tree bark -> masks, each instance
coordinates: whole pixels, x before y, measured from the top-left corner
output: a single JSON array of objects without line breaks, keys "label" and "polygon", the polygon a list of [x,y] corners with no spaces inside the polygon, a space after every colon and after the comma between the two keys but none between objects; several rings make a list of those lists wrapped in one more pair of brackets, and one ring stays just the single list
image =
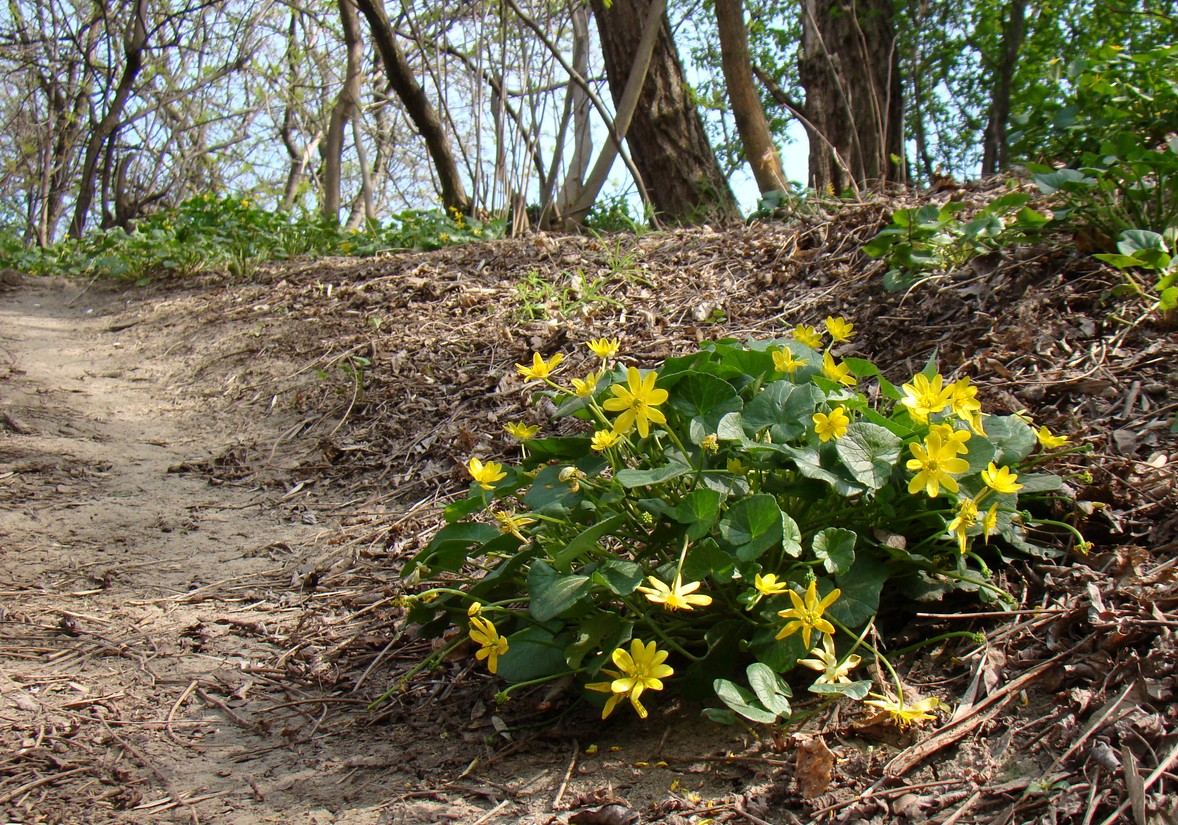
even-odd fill
[{"label": "tree bark", "polygon": [[360,33],[359,15],[355,0],[338,0],[338,4],[346,53],[345,79],[332,110],[322,151],[324,160],[323,199],[321,205],[321,214],[330,221],[338,223],[341,199],[341,173],[343,149],[348,123],[354,116],[361,94],[361,63],[363,55]]},{"label": "tree bark", "polygon": [[1009,167],[1009,148],[1007,140],[1007,130],[1010,114],[1013,77],[1026,31],[1025,17],[1026,0],[1011,0],[1009,15],[1003,24],[1001,49],[992,89],[989,117],[983,136],[983,156],[981,170],[981,175],[992,175]]},{"label": "tree bark", "polygon": [[745,156],[752,169],[754,178],[762,195],[775,191],[788,192],[788,182],[783,172],[780,159],[760,97],[754,84],[748,46],[748,37],[743,14],[743,0],[714,0],[719,34],[722,69],[737,130],[740,136]]},{"label": "tree bark", "polygon": [[[636,111],[627,135],[635,164],[649,187],[649,194],[658,218],[672,223],[689,224],[740,219],[739,208],[709,144],[700,116],[691,98],[665,13]],[[616,104],[621,101],[641,35],[645,16],[652,0],[617,0],[607,9],[604,0],[590,0],[598,28],[610,90]]]},{"label": "tree bark", "polygon": [[382,0],[356,0],[357,6],[367,19],[373,39],[377,46],[389,84],[404,106],[408,116],[422,136],[434,166],[442,192],[443,205],[448,210],[457,210],[463,214],[469,214],[471,206],[445,131],[437,112],[413,75],[405,55],[397,43]]},{"label": "tree bark", "polygon": [[818,191],[838,192],[902,180],[903,141],[901,93],[892,0],[802,0],[803,43],[799,59],[799,78],[806,93],[807,132],[810,140],[809,163],[810,184]]}]

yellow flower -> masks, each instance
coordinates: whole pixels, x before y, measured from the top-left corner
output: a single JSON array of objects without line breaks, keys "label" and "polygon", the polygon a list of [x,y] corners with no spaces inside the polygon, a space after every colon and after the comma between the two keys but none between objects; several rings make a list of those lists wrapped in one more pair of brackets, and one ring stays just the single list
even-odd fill
[{"label": "yellow flower", "polygon": [[586,684],[587,689],[611,694],[603,711],[602,719],[607,718],[621,699],[628,698],[640,718],[647,719],[648,713],[640,701],[641,694],[647,689],[660,691],[663,687],[662,679],[673,675],[674,669],[664,663],[668,656],[668,652],[658,650],[655,642],[644,644],[640,639],[633,639],[630,651],[618,647],[610,656],[618,671],[602,670],[613,681]]},{"label": "yellow flower", "polygon": [[861,657],[856,654],[849,656],[840,665],[832,637],[824,634],[822,638],[822,650],[816,649],[812,651],[814,658],[798,660],[798,664],[820,672],[822,675],[815,681],[819,684],[845,684],[851,681],[847,674],[861,663]]},{"label": "yellow flower", "polygon": [[853,386],[856,382],[855,377],[851,375],[849,367],[844,363],[837,363],[834,359],[829,350],[823,354],[822,365],[823,373],[826,378],[834,382],[849,386]]},{"label": "yellow flower", "polygon": [[546,379],[563,360],[563,354],[557,353],[547,361],[538,353],[534,353],[531,366],[516,364],[517,370],[528,381],[538,381]]},{"label": "yellow flower", "polygon": [[610,430],[598,430],[593,435],[591,441],[591,448],[595,451],[602,452],[621,443],[624,439],[617,433]]},{"label": "yellow flower", "polygon": [[712,601],[710,596],[693,593],[702,585],[699,581],[682,584],[681,572],[677,572],[673,584],[669,586],[653,576],[648,576],[651,587],[638,586],[637,590],[643,593],[650,602],[663,605],[667,610],[692,610],[694,606],[704,607],[710,605]]},{"label": "yellow flower", "polygon": [[969,451],[966,443],[971,437],[971,433],[967,430],[959,430],[947,423],[940,424],[933,424],[929,426],[929,433],[936,433],[940,435],[942,443],[948,445],[952,445],[956,453],[965,454]]},{"label": "yellow flower", "polygon": [[842,590],[835,588],[819,602],[816,590],[816,580],[811,580],[803,598],[791,589],[787,591],[793,607],[786,610],[778,611],[777,615],[781,618],[790,620],[775,637],[777,641],[786,638],[798,631],[802,630],[804,647],[809,651],[812,630],[825,634],[834,634],[835,628],[829,621],[823,618],[823,612],[838,599]]},{"label": "yellow flower", "polygon": [[468,616],[472,617],[480,615],[482,610],[482,603],[473,600],[468,609]]},{"label": "yellow flower", "polygon": [[573,378],[571,381],[575,396],[580,397],[587,397],[593,395],[596,389],[601,374],[597,372],[591,372],[583,379],[579,379]]},{"label": "yellow flower", "polygon": [[978,388],[971,386],[969,377],[963,377],[949,386],[950,396],[949,403],[954,414],[963,421],[969,424],[974,431],[980,435],[985,435],[982,425],[981,405],[976,397]]},{"label": "yellow flower", "polygon": [[821,442],[826,442],[832,439],[836,440],[844,436],[847,430],[850,420],[846,413],[844,406],[839,405],[828,415],[820,412],[813,414],[812,419]]},{"label": "yellow flower", "polygon": [[612,339],[600,338],[602,339],[591,340],[586,343],[589,349],[603,361],[607,360],[617,355],[620,345],[619,339]]},{"label": "yellow flower", "polygon": [[496,673],[498,656],[505,654],[509,648],[508,640],[499,634],[493,623],[486,619],[471,615],[469,634],[470,638],[481,647],[475,654],[477,660],[487,660],[488,668],[491,673]]},{"label": "yellow flower", "polygon": [[938,433],[930,433],[926,438],[923,445],[914,443],[909,446],[914,457],[906,462],[906,468],[915,473],[908,487],[909,493],[915,494],[923,488],[931,498],[937,496],[942,486],[950,492],[956,493],[959,489],[957,481],[950,475],[964,473],[970,468],[966,460],[957,457],[957,452],[952,443],[945,444]]},{"label": "yellow flower", "polygon": [[615,421],[614,431],[625,434],[631,431],[636,425],[641,437],[648,437],[650,423],[666,424],[665,414],[655,408],[667,400],[669,393],[665,390],[656,388],[657,372],[651,371],[643,379],[636,368],[630,367],[627,373],[628,389],[617,384],[610,388],[616,397],[606,400],[602,406],[608,411],[621,413]]},{"label": "yellow flower", "polygon": [[587,478],[586,474],[578,468],[573,466],[567,466],[562,469],[558,475],[559,482],[570,484],[570,491],[576,494],[580,489],[580,481]]},{"label": "yellow flower", "polygon": [[891,716],[893,723],[900,727],[904,727],[921,722],[935,719],[934,710],[942,705],[942,702],[934,697],[923,699],[911,704],[906,705],[901,701],[894,701],[878,694],[871,694],[875,699],[865,700],[864,704],[880,708]]},{"label": "yellow flower", "polygon": [[984,541],[987,545],[990,536],[997,532],[998,508],[998,504],[994,503],[987,512],[983,519],[983,529]]},{"label": "yellow flower", "polygon": [[779,581],[775,573],[762,574],[755,574],[754,585],[757,591],[766,596],[777,595],[788,591],[788,583],[784,581]]},{"label": "yellow flower", "polygon": [[853,323],[847,322],[845,318],[841,316],[835,318],[828,315],[824,322],[825,328],[830,335],[834,342],[845,342],[850,340],[854,336],[855,332]]},{"label": "yellow flower", "polygon": [[798,342],[815,350],[821,348],[822,344],[822,338],[820,333],[811,325],[798,324],[792,331],[792,337]]},{"label": "yellow flower", "polygon": [[715,432],[704,437],[700,443],[701,448],[707,452],[713,454],[719,451],[719,443],[718,436]]},{"label": "yellow flower", "polygon": [[987,467],[981,474],[982,481],[989,487],[999,493],[1014,493],[1023,488],[1017,481],[1018,476],[1007,467],[998,468],[994,462],[990,462]]},{"label": "yellow flower", "polygon": [[509,534],[513,535],[521,541],[526,543],[529,540],[522,534],[521,529],[531,524],[537,523],[535,519],[523,516],[517,516],[513,512],[496,511],[492,513],[494,517],[499,523],[501,532],[505,534]]},{"label": "yellow flower", "polygon": [[733,475],[742,476],[748,473],[749,467],[742,462],[739,458],[729,458],[726,463],[727,472]]},{"label": "yellow flower", "polygon": [[506,478],[506,473],[503,469],[502,465],[496,462],[488,461],[485,465],[479,458],[471,457],[468,463],[468,470],[473,479],[485,490],[493,489],[494,483]]},{"label": "yellow flower", "polygon": [[901,399],[901,404],[908,408],[910,416],[919,423],[926,423],[930,414],[941,412],[949,405],[953,395],[952,387],[943,387],[943,377],[938,373],[931,380],[922,374],[916,374],[911,384],[901,385],[906,397]]},{"label": "yellow flower", "polygon": [[800,367],[805,366],[808,362],[804,359],[796,359],[792,351],[788,349],[772,350],[772,356],[774,364],[776,370],[788,374],[793,374]]},{"label": "yellow flower", "polygon": [[1047,426],[1040,426],[1034,433],[1041,446],[1045,449],[1054,449],[1066,445],[1069,441],[1068,437],[1053,434]]},{"label": "yellow flower", "polygon": [[957,539],[961,556],[966,553],[967,531],[976,524],[978,516],[978,508],[975,500],[967,497],[962,499],[958,502],[956,516],[947,526],[948,533]]},{"label": "yellow flower", "polygon": [[530,425],[519,422],[509,422],[504,427],[505,431],[520,442],[530,440],[538,433],[539,427],[535,425]]}]

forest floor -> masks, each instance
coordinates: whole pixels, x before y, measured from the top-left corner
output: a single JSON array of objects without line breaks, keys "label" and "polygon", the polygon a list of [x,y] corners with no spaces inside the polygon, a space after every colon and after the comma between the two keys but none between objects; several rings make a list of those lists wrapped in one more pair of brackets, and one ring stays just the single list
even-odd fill
[{"label": "forest floor", "polygon": [[[1178,335],[1142,308],[1108,299],[1118,275],[1077,254],[1070,240],[1007,252],[901,295],[881,290],[882,265],[858,251],[880,228],[888,209],[871,204],[818,220],[593,238],[542,235],[428,252],[257,267],[247,279],[159,277],[146,287],[9,277],[0,296],[0,821],[11,823],[535,823],[596,823],[989,822],[1178,823],[1178,456]],[[1020,610],[955,604],[958,614],[897,612],[883,621],[891,648],[950,629],[985,632],[985,645],[943,645],[896,660],[908,683],[954,707],[933,726],[896,733],[853,706],[831,705],[790,730],[726,728],[701,721],[700,708],[660,695],[645,724],[618,713],[606,723],[574,697],[538,691],[496,706],[497,682],[466,652],[402,682],[434,648],[405,624],[399,568],[439,526],[441,506],[466,492],[465,457],[510,455],[506,420],[543,420],[513,368],[533,351],[583,353],[588,338],[620,336],[627,361],[645,366],[718,337],[773,337],[834,312],[856,323],[858,353],[904,381],[935,353],[945,374],[970,374],[988,411],[1028,413],[1087,448],[1055,462],[1078,498],[1074,518],[1095,549],[1021,561],[997,573]]]}]

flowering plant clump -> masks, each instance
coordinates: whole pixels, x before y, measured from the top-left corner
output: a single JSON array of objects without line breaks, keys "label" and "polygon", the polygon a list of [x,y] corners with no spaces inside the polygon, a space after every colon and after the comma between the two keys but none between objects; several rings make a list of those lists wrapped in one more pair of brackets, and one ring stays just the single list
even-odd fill
[{"label": "flowering plant clump", "polygon": [[[625,700],[644,719],[651,694],[672,687],[691,699],[716,693],[725,705],[709,716],[770,721],[789,714],[790,686],[780,677],[800,666],[814,692],[865,700],[872,687],[864,661],[886,661],[866,640],[882,597],[931,600],[956,589],[986,600],[1010,601],[991,580],[989,565],[1011,551],[1045,555],[1037,537],[1072,529],[1044,518],[1044,499],[1063,490],[1059,477],[1030,470],[1061,438],[1016,416],[986,415],[968,379],[940,375],[933,364],[896,387],[867,360],[837,357],[832,347],[854,336],[854,327],[839,317],[818,325],[797,325],[790,338],[749,342],[720,341],[648,371],[625,365],[618,340],[590,341],[594,370],[573,377],[561,353],[519,365],[519,373],[557,404],[557,415],[585,422],[574,435],[547,436],[521,424],[507,426],[523,455],[515,464],[468,457],[470,492],[445,510],[448,523],[408,565],[404,573],[430,589],[412,600],[410,616],[430,636],[461,628],[451,644],[476,643],[475,655],[513,688],[570,676],[611,715]],[[931,718],[935,703],[906,703],[900,678],[879,687],[874,703],[905,725]],[[752,692],[729,679],[743,667]]]}]

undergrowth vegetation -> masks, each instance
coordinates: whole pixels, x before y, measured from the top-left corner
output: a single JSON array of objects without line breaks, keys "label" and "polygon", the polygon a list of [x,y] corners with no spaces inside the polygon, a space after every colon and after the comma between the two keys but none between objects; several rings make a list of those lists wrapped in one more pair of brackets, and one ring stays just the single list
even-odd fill
[{"label": "undergrowth vegetation", "polygon": [[[506,425],[522,453],[515,464],[469,457],[470,492],[445,510],[448,523],[404,570],[421,591],[410,599],[410,617],[428,637],[461,628],[431,661],[439,661],[469,638],[490,670],[509,683],[501,699],[521,686],[574,678],[607,717],[624,703],[646,718],[646,698],[672,684],[687,698],[720,698],[711,719],[769,721],[790,717],[791,684],[782,677],[800,666],[814,695],[869,701],[903,725],[933,717],[936,702],[905,698],[903,681],[875,645],[874,621],[881,604],[935,600],[957,590],[989,603],[1013,603],[994,582],[992,569],[1012,556],[1087,549],[1072,527],[1054,520],[1052,499],[1063,496],[1061,478],[1034,468],[1068,441],[1017,416],[986,415],[967,376],[950,382],[932,364],[897,387],[866,359],[840,358],[835,350],[856,333],[846,320],[829,316],[821,327],[799,325],[788,338],[741,343],[724,339],[646,372],[619,362],[617,340],[589,341],[598,368],[586,375],[560,376],[564,357],[536,355],[517,370],[556,405],[555,417],[581,420],[550,435],[522,422]],[[870,698],[873,671],[892,673]]]},{"label": "undergrowth vegetation", "polygon": [[79,240],[65,240],[44,249],[26,247],[14,234],[0,232],[0,265],[38,275],[104,276],[136,281],[165,272],[184,274],[221,269],[236,277],[247,277],[259,263],[303,256],[366,256],[389,250],[426,250],[471,241],[501,237],[504,222],[495,220],[485,222],[440,210],[403,212],[385,224],[370,222],[352,230],[316,215],[269,211],[248,198],[201,196],[148,218],[129,232],[119,227],[89,233]]}]

